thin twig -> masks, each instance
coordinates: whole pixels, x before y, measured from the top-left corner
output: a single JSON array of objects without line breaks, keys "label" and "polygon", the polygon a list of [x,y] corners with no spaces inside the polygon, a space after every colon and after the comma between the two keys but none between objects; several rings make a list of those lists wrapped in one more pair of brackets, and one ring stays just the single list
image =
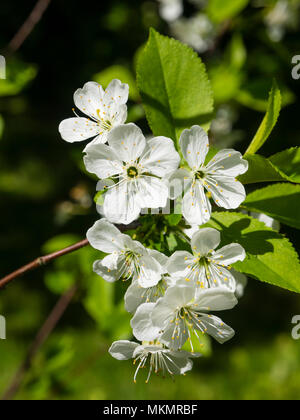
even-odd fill
[{"label": "thin twig", "polygon": [[36,4],[28,17],[14,36],[9,43],[7,49],[8,53],[12,54],[17,51],[24,42],[39,21],[49,5],[52,0],[38,0]]},{"label": "thin twig", "polygon": [[59,257],[77,250],[88,245],[89,244],[87,239],[85,239],[68,247],[58,251],[38,258],[15,271],[1,279],[0,280],[0,289],[1,289],[14,279],[22,275],[27,272],[42,266]]},{"label": "thin twig", "polygon": [[77,289],[77,285],[73,285],[69,290],[62,295],[54,307],[46,320],[37,334],[31,346],[30,347],[24,360],[20,367],[16,373],[11,383],[1,398],[1,400],[9,400],[13,398],[18,391],[21,384],[25,375],[30,368],[32,364],[34,358],[40,348],[47,339],[56,326],[58,322],[61,318],[64,313],[71,302]]},{"label": "thin twig", "polygon": [[[10,282],[16,278],[21,276],[23,274],[47,264],[51,261],[57,258],[77,250],[88,245],[89,243],[87,239],[85,239],[68,247],[50,254],[40,257],[36,258],[36,259],[20,268],[4,277],[0,281],[0,290]],[[116,225],[121,232],[131,229],[135,229],[140,223],[136,221],[128,225]]]}]

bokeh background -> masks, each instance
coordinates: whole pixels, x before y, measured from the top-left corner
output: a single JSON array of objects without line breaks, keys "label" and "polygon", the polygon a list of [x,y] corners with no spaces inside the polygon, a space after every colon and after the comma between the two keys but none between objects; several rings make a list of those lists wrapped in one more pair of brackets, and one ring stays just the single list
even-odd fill
[{"label": "bokeh background", "polygon": [[[284,105],[279,122],[261,152],[266,156],[299,144],[300,132],[299,106],[300,82],[292,79],[292,57],[300,53],[299,34],[300,0],[223,0],[223,4],[234,5],[223,15],[210,10],[208,1],[152,0],[111,0],[107,2],[91,1],[85,4],[75,0],[52,0],[40,21],[17,51],[11,51],[8,45],[35,5],[37,1],[2,0],[0,11],[0,51],[7,59],[7,80],[0,80],[0,198],[1,229],[0,244],[0,277],[42,254],[54,251],[80,240],[97,218],[93,197],[95,193],[95,178],[86,172],[82,164],[82,144],[69,144],[60,139],[57,126],[62,119],[72,116],[73,92],[87,81],[95,80],[105,85],[114,77],[130,84],[129,119],[149,133],[135,82],[135,63],[140,48],[146,42],[150,26],[193,46],[206,64],[215,91],[216,113],[210,135],[212,143],[219,147],[233,147],[243,152],[254,135],[263,116],[272,80],[275,76],[283,93]],[[122,297],[125,285],[109,285],[93,274],[91,266],[98,253],[90,248],[84,248],[20,278],[0,292],[0,313],[7,318],[7,340],[0,340],[0,395],[7,389],[42,324],[61,295],[75,282],[79,285],[76,295],[45,344],[41,347],[16,390],[15,398],[24,399],[299,399],[300,379],[300,342],[291,339],[292,317],[300,312],[300,299],[297,295],[250,278],[243,298],[235,309],[223,314],[223,319],[236,329],[236,337],[224,346],[207,342],[203,358],[196,361],[192,372],[174,380],[153,377],[147,386],[142,373],[136,386],[132,380],[134,370],[131,362],[119,362],[106,353],[112,340],[131,337],[129,316],[123,308]],[[281,231],[289,236],[298,250],[300,241],[296,230],[282,226]]]}]

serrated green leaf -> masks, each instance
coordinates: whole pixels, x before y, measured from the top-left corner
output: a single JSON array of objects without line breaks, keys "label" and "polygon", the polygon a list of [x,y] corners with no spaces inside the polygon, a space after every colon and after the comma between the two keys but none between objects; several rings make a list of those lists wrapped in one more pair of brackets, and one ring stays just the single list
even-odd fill
[{"label": "serrated green leaf", "polygon": [[219,230],[221,234],[222,241],[221,246],[231,243],[236,242],[242,245],[246,252],[246,259],[233,265],[235,269],[261,281],[269,283],[295,292],[300,293],[300,267],[299,258],[294,248],[287,238],[269,228],[263,223],[251,217],[239,213],[229,212],[213,212],[211,220],[204,226],[209,226]]},{"label": "serrated green leaf", "polygon": [[[243,157],[248,161],[249,165],[248,171],[237,178],[244,184],[247,184],[263,182],[276,182],[278,181],[285,182],[300,183],[299,168],[299,164],[297,161],[299,157],[298,153],[294,153],[294,161],[292,161],[293,153],[291,153],[291,164],[284,160],[284,158],[288,158],[290,154],[282,152],[284,154],[280,156],[275,155],[268,158],[255,154],[256,155],[247,154]],[[275,162],[280,166],[275,166],[274,162]]]},{"label": "serrated green leaf", "polygon": [[268,107],[267,112],[254,138],[248,148],[246,152],[248,154],[253,154],[257,152],[263,145],[270,135],[278,119],[281,107],[281,94],[279,89],[275,80],[274,79],[272,88],[269,95]]},{"label": "serrated green leaf", "polygon": [[244,184],[256,183],[261,182],[289,181],[288,177],[281,173],[278,168],[277,168],[266,158],[260,155],[252,155],[246,154],[243,158],[247,160],[249,164],[248,171],[244,174],[237,178]]},{"label": "serrated green leaf", "polygon": [[198,124],[208,130],[212,118],[213,106],[213,93],[206,72],[205,67],[198,55],[189,47],[171,38],[166,37],[151,29],[149,39],[143,51],[139,56],[137,68],[137,83],[142,97],[147,119],[154,135],[165,136],[177,141],[183,129],[189,128],[194,124]]},{"label": "serrated green leaf", "polygon": [[278,153],[270,157],[269,161],[283,172],[288,176],[291,182],[300,183],[300,147],[295,147]]},{"label": "serrated green leaf", "polygon": [[243,202],[242,207],[250,211],[259,212],[263,213],[287,225],[300,229],[299,206],[300,208],[300,185],[285,183],[286,184],[278,183],[255,191],[247,195],[247,199]]},{"label": "serrated green leaf", "polygon": [[213,22],[218,24],[225,20],[234,18],[236,16],[249,4],[249,0],[232,0],[228,1],[224,0],[209,0],[206,10],[209,17]]}]

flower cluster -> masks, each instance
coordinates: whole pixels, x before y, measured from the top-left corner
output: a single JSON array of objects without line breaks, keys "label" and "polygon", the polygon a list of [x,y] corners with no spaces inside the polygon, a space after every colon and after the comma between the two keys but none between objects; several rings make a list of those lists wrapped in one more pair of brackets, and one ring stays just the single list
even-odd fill
[{"label": "flower cluster", "polygon": [[[220,247],[221,237],[216,229],[202,227],[211,217],[212,201],[218,206],[227,209],[236,209],[245,198],[245,189],[236,178],[248,170],[247,163],[237,151],[230,149],[221,150],[214,155],[209,154],[209,140],[205,131],[197,125],[183,131],[180,138],[180,150],[176,150],[173,140],[162,136],[147,139],[135,124],[125,124],[127,111],[128,86],[114,79],[105,91],[98,83],[89,82],[75,92],[74,99],[76,105],[88,118],[78,116],[62,121],[59,129],[63,139],[69,142],[93,139],[85,148],[84,162],[87,170],[97,175],[103,186],[103,216],[87,231],[87,238],[92,247],[106,254],[105,257],[94,262],[93,269],[101,278],[109,282],[120,280],[131,282],[124,296],[126,310],[132,314],[131,326],[137,342],[122,340],[113,343],[108,352],[118,360],[133,359],[136,365],[135,380],[139,369],[149,366],[147,383],[152,372],[166,374],[184,374],[192,368],[192,359],[201,356],[202,335],[207,334],[222,344],[234,336],[234,330],[213,313],[230,309],[237,305],[237,297],[242,296],[245,278],[230,268],[236,261],[243,261],[246,255],[241,245],[233,243]],[[182,227],[182,232],[191,251],[177,250],[171,255],[147,247],[133,237],[121,232],[115,224],[127,225],[139,218],[142,208],[156,209],[165,207],[169,199],[175,199],[182,193],[182,214],[190,228]]]}]

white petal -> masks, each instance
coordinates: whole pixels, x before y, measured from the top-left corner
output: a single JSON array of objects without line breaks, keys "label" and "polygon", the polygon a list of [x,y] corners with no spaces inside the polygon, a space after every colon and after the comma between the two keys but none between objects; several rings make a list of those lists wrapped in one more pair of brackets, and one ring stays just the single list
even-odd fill
[{"label": "white petal", "polygon": [[167,325],[169,321],[173,319],[174,315],[174,310],[173,303],[170,307],[165,300],[164,297],[158,299],[153,310],[151,318],[152,318],[153,325],[162,328],[166,325]]},{"label": "white petal", "polygon": [[132,280],[137,280],[140,285],[141,286],[145,288],[151,287],[154,286],[160,281],[161,277],[161,267],[159,263],[152,257],[149,255],[142,255],[139,260],[140,268],[140,272],[138,278]]},{"label": "white petal", "polygon": [[134,162],[141,156],[146,146],[146,140],[142,132],[139,127],[132,123],[117,126],[110,131],[107,138],[109,145],[113,148],[114,152],[118,155],[121,160],[127,163]]},{"label": "white petal", "polygon": [[167,289],[165,294],[163,298],[166,305],[173,308],[182,307],[186,306],[189,302],[193,300],[195,296],[195,289],[193,285],[189,283],[183,284],[178,283],[174,286]]},{"label": "white petal", "polygon": [[223,207],[227,209],[234,209],[238,207],[245,200],[246,196],[245,189],[243,185],[238,181],[233,178],[229,177],[221,176],[215,174],[212,176],[206,176],[205,180],[209,187],[208,188],[212,195],[213,200],[215,201],[218,206]]},{"label": "white petal", "polygon": [[187,272],[188,271],[187,266],[192,263],[192,262],[194,258],[192,254],[186,251],[175,251],[169,258],[168,262],[166,266],[168,272],[173,275],[177,277],[184,277]]},{"label": "white petal", "polygon": [[85,140],[95,136],[99,134],[99,126],[94,122],[86,118],[76,117],[72,118],[66,119],[60,123],[59,128],[60,133],[62,138],[66,141],[71,143]]},{"label": "white petal", "polygon": [[102,265],[107,268],[111,270],[115,270],[118,268],[118,264],[119,254],[116,252],[113,253],[108,255],[102,259]]},{"label": "white petal", "polygon": [[138,196],[139,204],[141,208],[154,208],[165,207],[167,202],[168,196],[168,186],[160,179],[154,177],[146,176],[142,176],[136,180],[136,184],[137,182]]},{"label": "white petal", "polygon": [[153,258],[160,264],[161,268],[161,273],[166,273],[167,271],[166,266],[168,261],[168,257],[164,254],[156,250],[150,249],[148,249],[148,252],[152,258]]},{"label": "white petal", "polygon": [[197,294],[197,298],[194,302],[198,312],[205,311],[218,311],[227,310],[231,309],[238,303],[234,293],[225,288],[221,287],[211,288],[212,289],[202,290]]},{"label": "white petal", "polygon": [[103,88],[98,83],[94,82],[87,82],[82,89],[77,89],[74,95],[74,102],[77,108],[78,108],[85,114],[93,118],[98,119],[98,115],[99,111],[102,107],[102,101],[104,93]]},{"label": "white petal", "polygon": [[126,182],[122,184],[114,187],[108,190],[105,194],[103,208],[103,212],[106,218],[113,223],[128,224],[137,219],[141,210],[138,200],[137,194],[134,188]]},{"label": "white petal", "polygon": [[110,115],[110,121],[112,125],[112,127],[123,124],[126,122],[127,118],[127,106],[125,105],[120,105],[117,107],[113,107],[115,108],[111,110]]},{"label": "white petal", "polygon": [[93,271],[103,279],[108,282],[112,283],[116,281],[120,278],[118,270],[112,270],[103,265],[103,261],[101,260],[96,260],[93,265]]},{"label": "white petal", "polygon": [[131,283],[131,284],[128,288],[124,296],[125,305],[125,309],[129,312],[134,314],[136,310],[140,304],[145,303],[146,298],[145,300],[143,297],[144,292],[145,293],[147,289],[143,288],[139,285],[137,281]]},{"label": "white petal", "polygon": [[165,328],[163,334],[159,337],[160,342],[164,344],[171,349],[175,351],[179,349],[184,345],[187,340],[189,336],[188,333],[188,328],[182,329],[185,327],[181,328],[180,334],[175,333],[175,336],[174,333],[174,323],[168,323]]},{"label": "white petal", "polygon": [[213,260],[218,264],[228,266],[238,261],[242,261],[245,259],[246,255],[244,248],[239,244],[235,243],[233,243],[223,247],[216,251],[214,255],[213,256]]},{"label": "white petal", "polygon": [[113,79],[109,84],[106,89],[104,94],[104,98],[103,98],[105,102],[115,101],[117,103],[122,104],[126,104],[127,100],[128,100],[129,88],[128,84],[123,83],[119,80],[117,79]]},{"label": "white petal", "polygon": [[118,174],[123,173],[122,164],[117,156],[114,152],[109,146],[102,144],[94,144],[85,149],[87,153],[84,157],[84,163],[86,168],[89,172],[94,173],[100,178],[108,178],[114,175]]},{"label": "white petal", "polygon": [[108,350],[111,355],[115,358],[119,360],[127,360],[132,358],[135,349],[140,346],[138,343],[131,342],[127,340],[120,340],[115,342],[114,342]]},{"label": "white petal", "polygon": [[183,131],[180,137],[180,146],[184,157],[187,162],[192,169],[197,169],[204,164],[205,159],[209,149],[209,142],[207,134],[200,126],[193,126],[190,130],[186,129]]},{"label": "white petal", "polygon": [[206,329],[206,333],[213,337],[215,339],[220,343],[222,344],[227,341],[233,337],[235,333],[233,329],[227,325],[219,318],[215,316],[211,315],[203,315],[200,319],[203,324],[207,330]]},{"label": "white petal", "polygon": [[113,225],[104,219],[96,221],[94,225],[87,231],[87,238],[92,247],[106,253],[111,253],[115,251],[117,252],[123,249],[124,245],[123,244],[123,237],[120,231]]},{"label": "white petal", "polygon": [[180,157],[176,150],[174,146],[174,142],[170,139],[162,136],[151,139],[147,143],[147,148],[140,160],[141,165],[149,172],[160,177],[163,177],[177,169],[180,161]]},{"label": "white petal", "polygon": [[220,232],[215,229],[211,228],[202,228],[193,234],[191,241],[191,246],[194,253],[200,253],[201,256],[206,256],[209,252],[210,251],[215,249],[219,244],[221,239],[220,236]]},{"label": "white petal", "polygon": [[236,282],[234,277],[229,270],[228,270],[224,267],[222,267],[213,263],[210,263],[208,267],[209,272],[210,276],[208,280],[210,287],[223,287],[227,288],[232,291],[235,292],[236,288]]},{"label": "white petal", "polygon": [[152,341],[154,340],[159,336],[160,328],[153,325],[151,317],[155,303],[144,303],[138,307],[135,314],[130,323],[133,330],[133,333],[136,338],[141,341]]},{"label": "white petal", "polygon": [[210,161],[206,167],[206,170],[210,173],[214,175],[226,176],[235,177],[244,173],[248,170],[248,162],[242,158],[242,154],[232,149],[225,149],[218,152],[211,161]]},{"label": "white petal", "polygon": [[186,192],[183,198],[182,209],[182,213],[187,222],[192,225],[195,224],[200,225],[204,224],[209,221],[211,214],[211,206],[210,202],[205,193],[204,189],[198,180],[195,184],[188,192]]},{"label": "white petal", "polygon": [[147,254],[146,248],[138,241],[133,240],[129,235],[123,234],[123,237],[124,247],[132,251],[136,254],[144,255]]},{"label": "white petal", "polygon": [[87,144],[83,150],[83,153],[87,153],[90,147],[94,145],[101,144],[102,144],[106,143],[107,139],[107,135],[108,131],[103,131],[103,133],[98,135],[91,141]]}]

